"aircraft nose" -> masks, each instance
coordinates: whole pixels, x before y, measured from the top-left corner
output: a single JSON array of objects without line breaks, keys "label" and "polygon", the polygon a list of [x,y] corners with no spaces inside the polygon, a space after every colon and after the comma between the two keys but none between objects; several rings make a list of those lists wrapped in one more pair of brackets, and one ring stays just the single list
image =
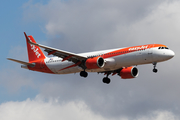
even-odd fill
[{"label": "aircraft nose", "polygon": [[170,59],[174,57],[175,55],[175,53],[171,50],[170,50],[166,53],[166,57],[168,57]]}]

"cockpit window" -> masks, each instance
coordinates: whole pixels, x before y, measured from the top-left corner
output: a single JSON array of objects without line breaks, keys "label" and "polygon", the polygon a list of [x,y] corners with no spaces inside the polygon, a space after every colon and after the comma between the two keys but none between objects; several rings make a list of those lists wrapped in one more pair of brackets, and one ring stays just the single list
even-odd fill
[{"label": "cockpit window", "polygon": [[167,47],[160,47],[157,49],[170,49]]}]

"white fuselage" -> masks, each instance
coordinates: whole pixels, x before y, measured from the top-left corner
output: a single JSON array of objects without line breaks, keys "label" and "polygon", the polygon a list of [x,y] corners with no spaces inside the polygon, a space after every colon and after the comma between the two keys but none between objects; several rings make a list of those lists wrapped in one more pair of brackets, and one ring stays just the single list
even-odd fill
[{"label": "white fuselage", "polygon": [[[124,51],[125,53],[126,54],[116,55],[115,54],[119,54],[117,53],[113,53],[115,56],[106,58],[104,58],[105,62],[105,66],[103,68],[95,69],[86,69],[87,72],[96,72],[111,71],[124,67],[134,66],[136,65],[149,64],[155,62],[160,62],[165,61],[173,57],[174,56],[174,52],[172,50],[168,49],[160,49],[157,47],[153,47],[155,48],[144,49],[140,49],[132,52],[126,51]],[[77,65],[73,65],[75,64],[66,60],[67,61],[61,61],[64,59],[57,57],[53,57],[44,59],[46,65],[53,73],[58,74],[63,74],[76,73],[82,71],[83,69]],[[85,57],[90,57],[101,56],[107,53],[111,53],[110,52],[123,49],[124,48],[119,48],[121,49],[115,49],[100,51],[77,54]]]}]

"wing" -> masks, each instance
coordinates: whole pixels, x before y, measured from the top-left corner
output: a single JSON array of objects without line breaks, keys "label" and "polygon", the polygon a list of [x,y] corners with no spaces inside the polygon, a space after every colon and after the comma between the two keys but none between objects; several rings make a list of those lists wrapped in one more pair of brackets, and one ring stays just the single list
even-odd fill
[{"label": "wing", "polygon": [[47,55],[52,55],[57,56],[64,59],[61,61],[69,60],[67,61],[71,61],[75,63],[76,63],[80,61],[86,60],[87,58],[88,57],[81,56],[74,53],[69,52],[61,50],[54,48],[53,48],[46,46],[36,43],[34,43],[29,40],[29,43],[40,47],[46,49],[43,51],[45,51],[49,54]]}]

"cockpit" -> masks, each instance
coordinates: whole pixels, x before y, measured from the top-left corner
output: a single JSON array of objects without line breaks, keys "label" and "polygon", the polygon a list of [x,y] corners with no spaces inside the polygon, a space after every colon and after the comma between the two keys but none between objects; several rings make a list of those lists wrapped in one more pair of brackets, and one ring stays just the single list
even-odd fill
[{"label": "cockpit", "polygon": [[157,49],[170,49],[167,47],[160,47]]}]

